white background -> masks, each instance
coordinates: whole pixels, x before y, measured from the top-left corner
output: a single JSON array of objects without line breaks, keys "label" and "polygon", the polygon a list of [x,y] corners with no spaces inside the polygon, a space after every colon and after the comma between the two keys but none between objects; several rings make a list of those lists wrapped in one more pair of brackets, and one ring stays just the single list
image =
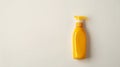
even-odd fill
[{"label": "white background", "polygon": [[[0,0],[0,67],[120,67],[120,0]],[[84,60],[76,60],[72,59],[72,34],[75,24],[73,21],[73,16],[75,15],[85,15],[89,17],[89,19],[87,23],[86,22],[86,27],[88,34],[88,58]]]}]

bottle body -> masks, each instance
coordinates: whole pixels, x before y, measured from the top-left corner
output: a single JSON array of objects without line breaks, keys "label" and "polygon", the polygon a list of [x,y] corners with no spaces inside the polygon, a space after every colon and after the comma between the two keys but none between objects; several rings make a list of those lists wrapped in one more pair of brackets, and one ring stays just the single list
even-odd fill
[{"label": "bottle body", "polygon": [[78,23],[77,22],[76,27],[73,34],[73,58],[76,59],[82,59],[86,57],[86,35],[84,30],[82,26],[84,24],[80,23]]}]

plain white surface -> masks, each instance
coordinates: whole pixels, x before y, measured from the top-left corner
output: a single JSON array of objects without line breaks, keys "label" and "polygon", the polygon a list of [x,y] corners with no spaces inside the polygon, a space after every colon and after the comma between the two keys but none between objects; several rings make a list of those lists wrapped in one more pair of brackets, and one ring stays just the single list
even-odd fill
[{"label": "plain white surface", "polygon": [[[120,67],[120,14],[120,0],[0,0],[0,67]],[[71,39],[74,26],[73,17],[75,15],[85,15],[89,17],[89,20],[87,24],[86,22],[86,28],[89,36],[88,37],[89,40],[88,45],[89,58],[88,58],[84,60],[73,60],[72,57],[72,46]]]}]

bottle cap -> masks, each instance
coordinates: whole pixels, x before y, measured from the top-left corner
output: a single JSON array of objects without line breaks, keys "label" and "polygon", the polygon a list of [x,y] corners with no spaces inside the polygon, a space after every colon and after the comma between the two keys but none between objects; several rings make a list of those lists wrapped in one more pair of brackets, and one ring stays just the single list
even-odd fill
[{"label": "bottle cap", "polygon": [[74,17],[76,21],[77,22],[81,22],[79,23],[86,21],[87,19],[87,17],[85,16],[74,16]]}]

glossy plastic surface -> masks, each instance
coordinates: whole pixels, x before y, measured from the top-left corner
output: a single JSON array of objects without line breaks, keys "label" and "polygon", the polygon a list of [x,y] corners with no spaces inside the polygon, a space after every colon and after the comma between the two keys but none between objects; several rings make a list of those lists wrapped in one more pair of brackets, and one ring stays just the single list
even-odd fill
[{"label": "glossy plastic surface", "polygon": [[83,28],[83,23],[81,22],[82,23],[76,22],[76,27],[73,34],[73,58],[76,59],[82,59],[86,58],[86,34]]}]

